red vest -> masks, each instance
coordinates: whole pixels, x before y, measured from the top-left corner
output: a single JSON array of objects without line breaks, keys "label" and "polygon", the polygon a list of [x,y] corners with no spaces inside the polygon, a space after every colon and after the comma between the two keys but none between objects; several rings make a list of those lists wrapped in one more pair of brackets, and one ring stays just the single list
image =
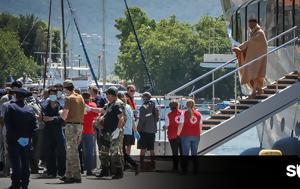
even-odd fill
[{"label": "red vest", "polygon": [[188,111],[185,111],[184,114],[184,123],[183,128],[181,132],[180,136],[200,136],[200,129],[201,115],[199,111],[194,110],[194,114],[189,120],[188,115]]},{"label": "red vest", "polygon": [[132,110],[136,110],[136,103],[134,99],[127,94],[126,93],[127,100],[127,104],[131,106]]},{"label": "red vest", "polygon": [[180,120],[180,117],[182,113],[180,110],[175,110],[177,111],[173,111],[169,113],[168,112],[169,124],[167,133],[168,135],[168,139],[176,139],[177,137],[177,132]]}]

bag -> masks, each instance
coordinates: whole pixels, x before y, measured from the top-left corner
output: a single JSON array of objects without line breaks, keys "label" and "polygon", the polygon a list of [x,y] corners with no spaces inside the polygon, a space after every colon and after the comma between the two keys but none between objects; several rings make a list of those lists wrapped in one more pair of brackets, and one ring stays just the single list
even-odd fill
[{"label": "bag", "polygon": [[93,125],[95,129],[102,129],[104,126],[104,115],[101,115],[97,117],[93,123]]},{"label": "bag", "polygon": [[110,106],[106,108],[106,112],[102,115],[99,115],[95,120],[93,123],[94,128],[97,129],[103,129],[104,127],[104,120],[106,115],[108,111],[110,111],[112,107],[114,104],[111,104]]}]

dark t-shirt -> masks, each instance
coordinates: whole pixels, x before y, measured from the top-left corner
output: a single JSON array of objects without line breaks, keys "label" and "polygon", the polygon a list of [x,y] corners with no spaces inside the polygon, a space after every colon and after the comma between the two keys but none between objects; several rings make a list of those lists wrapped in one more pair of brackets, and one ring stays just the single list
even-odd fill
[{"label": "dark t-shirt", "polygon": [[95,101],[96,104],[98,108],[103,108],[107,102],[106,99],[100,96],[97,96],[94,101]]},{"label": "dark t-shirt", "polygon": [[108,111],[107,112],[105,115],[104,121],[104,125],[103,132],[107,132],[112,133],[117,128],[119,120],[118,115],[122,113],[122,105],[117,100],[116,102],[109,104],[104,108]]},{"label": "dark t-shirt", "polygon": [[46,129],[61,130],[61,129],[64,124],[64,122],[62,118],[60,117],[59,112],[62,108],[57,101],[58,104],[57,107],[53,108],[51,106],[49,101],[46,107],[42,109],[43,116],[55,117],[53,121],[45,122]]}]

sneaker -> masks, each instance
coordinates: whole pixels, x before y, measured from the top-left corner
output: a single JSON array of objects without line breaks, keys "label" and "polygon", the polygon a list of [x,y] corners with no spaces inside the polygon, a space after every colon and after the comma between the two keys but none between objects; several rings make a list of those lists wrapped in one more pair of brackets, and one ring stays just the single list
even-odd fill
[{"label": "sneaker", "polygon": [[112,178],[113,179],[119,179],[123,178],[123,169],[121,168],[117,168],[116,173]]},{"label": "sneaker", "polygon": [[105,177],[110,176],[109,171],[105,169],[102,169],[99,175],[94,175],[97,177]]},{"label": "sneaker", "polygon": [[68,178],[65,176],[63,176],[59,178],[59,180],[64,181]]},{"label": "sneaker", "polygon": [[119,179],[123,178],[123,174],[117,174],[113,176],[112,179]]},{"label": "sneaker", "polygon": [[73,178],[66,178],[64,181],[65,184],[68,184],[75,183],[75,179]]},{"label": "sneaker", "polygon": [[76,178],[74,178],[74,182],[77,183],[81,183],[82,181],[80,177],[80,179]]}]

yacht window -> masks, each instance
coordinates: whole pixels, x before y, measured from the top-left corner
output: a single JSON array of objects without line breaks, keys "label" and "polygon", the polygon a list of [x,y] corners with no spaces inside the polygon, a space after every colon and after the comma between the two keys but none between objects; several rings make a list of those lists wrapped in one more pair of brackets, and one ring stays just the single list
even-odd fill
[{"label": "yacht window", "polygon": [[[277,5],[276,1],[270,0],[269,0],[267,4],[266,11],[266,20],[268,20],[268,22],[266,24],[265,32],[268,39],[269,39],[276,36],[277,24],[277,10],[276,5]],[[276,42],[274,41],[269,43],[269,46],[275,46]]]}]

